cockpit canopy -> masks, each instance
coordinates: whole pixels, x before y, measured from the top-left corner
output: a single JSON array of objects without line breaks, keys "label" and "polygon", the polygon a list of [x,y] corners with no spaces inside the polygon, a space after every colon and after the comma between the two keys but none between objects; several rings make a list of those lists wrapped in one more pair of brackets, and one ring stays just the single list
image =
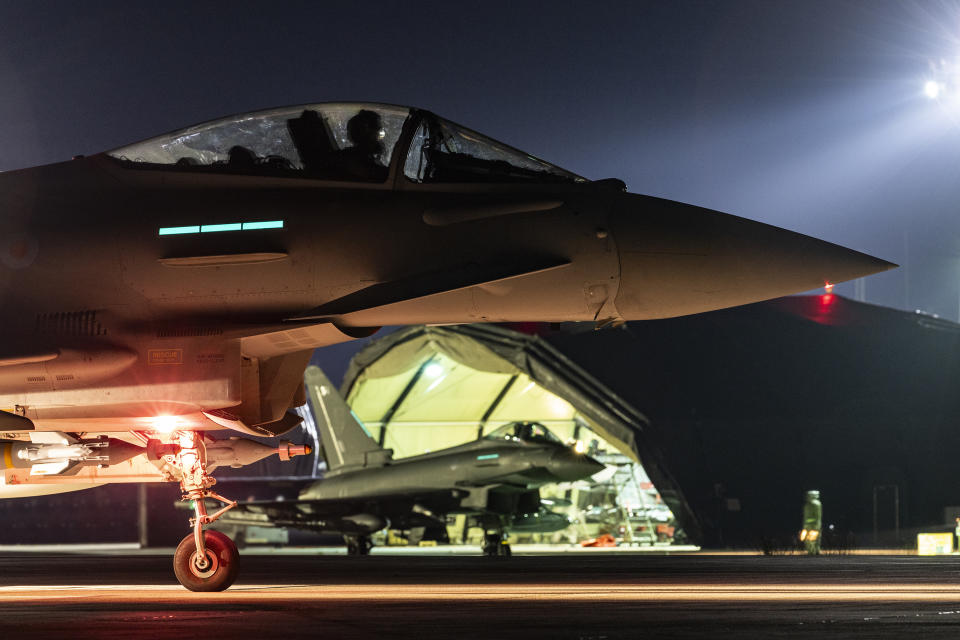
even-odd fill
[{"label": "cockpit canopy", "polygon": [[536,422],[509,422],[486,435],[483,439],[492,440],[520,441],[541,444],[550,444],[563,445],[562,441],[551,432],[543,424]]},{"label": "cockpit canopy", "polygon": [[108,152],[110,156],[133,168],[301,178],[351,182],[382,183],[388,179],[394,159],[398,157],[398,169],[412,183],[572,182],[583,182],[581,177],[425,111],[390,105],[354,103],[321,103],[261,111],[208,122]]}]

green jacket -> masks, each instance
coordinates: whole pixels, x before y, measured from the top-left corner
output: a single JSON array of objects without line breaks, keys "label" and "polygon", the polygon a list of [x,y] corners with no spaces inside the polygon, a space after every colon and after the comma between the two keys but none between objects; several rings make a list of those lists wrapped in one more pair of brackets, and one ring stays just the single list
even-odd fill
[{"label": "green jacket", "polygon": [[819,499],[813,498],[807,498],[803,507],[803,529],[812,530],[820,530],[822,527],[822,504]]}]

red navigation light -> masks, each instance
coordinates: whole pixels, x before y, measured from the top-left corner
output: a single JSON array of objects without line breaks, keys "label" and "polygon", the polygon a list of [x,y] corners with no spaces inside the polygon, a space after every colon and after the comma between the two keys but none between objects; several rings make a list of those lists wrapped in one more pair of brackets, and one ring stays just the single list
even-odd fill
[{"label": "red navigation light", "polygon": [[834,296],[833,292],[834,284],[829,282],[825,282],[824,289],[825,293],[820,296],[820,312],[823,313],[829,312],[829,310],[834,301]]}]

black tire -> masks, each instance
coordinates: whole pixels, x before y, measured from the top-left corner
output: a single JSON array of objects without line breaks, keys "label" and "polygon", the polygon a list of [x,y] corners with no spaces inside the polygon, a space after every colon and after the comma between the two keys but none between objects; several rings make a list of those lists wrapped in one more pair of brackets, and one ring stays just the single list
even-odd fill
[{"label": "black tire", "polygon": [[348,556],[366,556],[370,554],[373,544],[369,536],[362,535],[358,536],[350,535],[352,536],[344,536]]},{"label": "black tire", "polygon": [[484,539],[483,552],[486,557],[498,557],[501,553],[500,548],[501,544],[501,536],[497,534],[487,534]]},{"label": "black tire", "polygon": [[238,572],[239,556],[236,546],[229,537],[219,531],[207,530],[204,533],[204,541],[210,565],[206,570],[200,570],[195,564],[196,547],[193,534],[186,536],[177,547],[174,557],[174,571],[179,582],[188,590],[199,592],[224,591],[235,581]]}]

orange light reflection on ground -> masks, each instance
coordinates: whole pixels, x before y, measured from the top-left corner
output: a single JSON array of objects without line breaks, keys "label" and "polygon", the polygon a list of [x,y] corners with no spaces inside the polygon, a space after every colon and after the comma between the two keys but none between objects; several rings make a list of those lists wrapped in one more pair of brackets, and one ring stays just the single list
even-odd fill
[{"label": "orange light reflection on ground", "polygon": [[60,600],[66,605],[92,599],[101,602],[142,602],[146,597],[154,605],[168,600],[182,603],[186,600],[197,602],[207,601],[249,603],[295,599],[306,601],[368,600],[373,601],[510,601],[514,600],[555,601],[716,602],[960,602],[960,584],[853,584],[845,585],[818,583],[800,584],[657,584],[635,585],[618,583],[574,584],[508,584],[325,585],[321,586],[237,585],[224,593],[190,593],[179,587],[148,585],[118,585],[110,587],[75,586],[0,587],[0,602],[35,603]]}]

